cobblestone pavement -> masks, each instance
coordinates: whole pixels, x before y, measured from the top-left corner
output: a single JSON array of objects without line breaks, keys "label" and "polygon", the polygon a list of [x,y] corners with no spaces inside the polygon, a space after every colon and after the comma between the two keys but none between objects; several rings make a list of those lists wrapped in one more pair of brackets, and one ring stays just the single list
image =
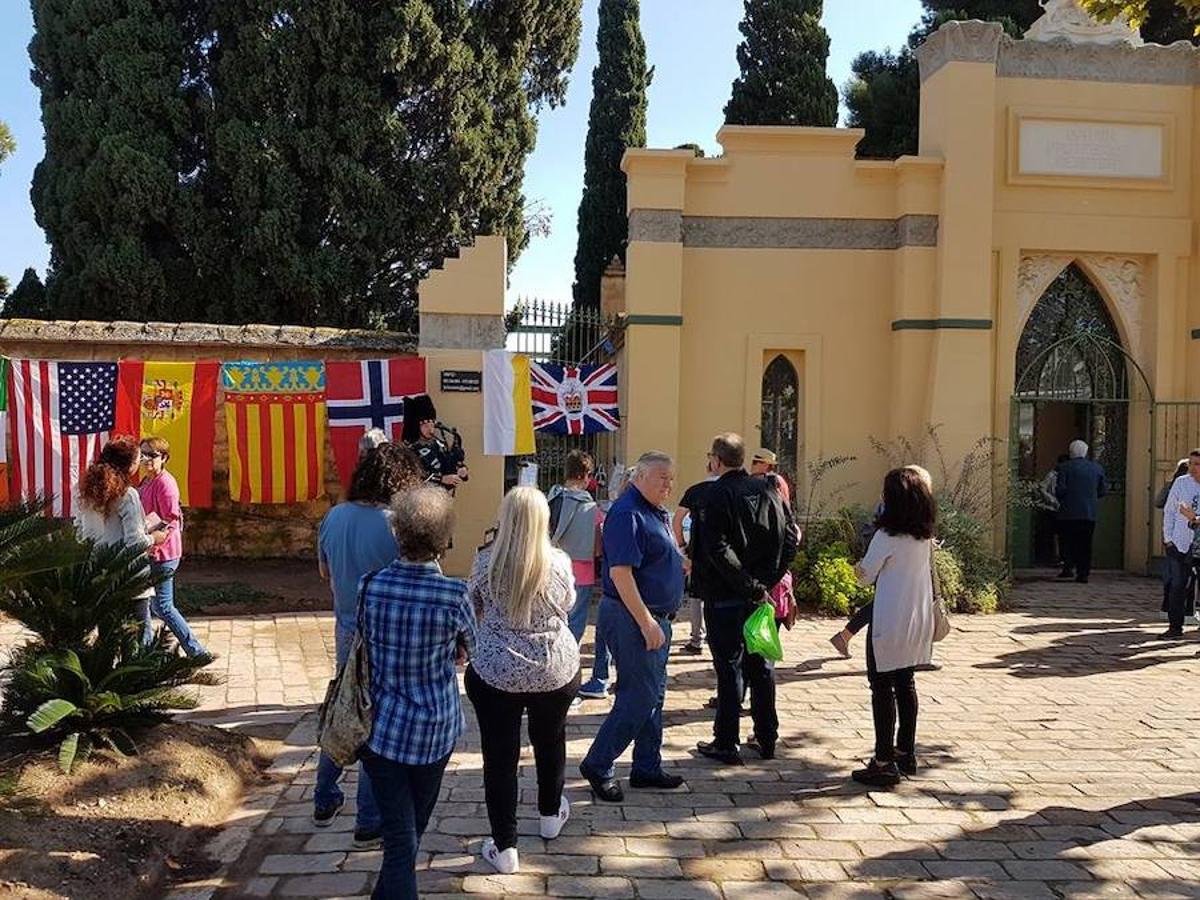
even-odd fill
[{"label": "cobblestone pavement", "polygon": [[[849,783],[849,771],[871,752],[871,717],[859,639],[853,660],[832,658],[829,620],[803,620],[785,639],[785,660],[778,669],[781,745],[778,759],[725,769],[693,756],[694,744],[711,733],[709,659],[675,655],[670,666],[664,753],[667,768],[687,777],[686,788],[673,792],[628,791],[623,805],[594,804],[575,768],[607,709],[607,701],[588,701],[568,719],[568,790],[573,815],[561,838],[548,843],[537,837],[532,756],[522,754],[521,873],[499,877],[474,855],[487,828],[474,720],[451,761],[419,861],[422,895],[686,898],[1055,897],[1200,897],[1200,638],[1191,627],[1184,643],[1154,643],[1160,587],[1148,580],[1112,576],[1087,585],[1023,582],[1014,611],[991,617],[955,617],[955,632],[938,650],[942,671],[919,674],[921,773],[892,792],[870,792]],[[249,839],[229,844],[231,864],[217,897],[347,897],[368,895],[381,854],[351,851],[352,803],[331,828],[317,830],[309,820],[315,768],[311,711],[328,678],[333,645],[330,616],[199,621],[199,632],[228,670],[228,683],[207,692],[202,717],[231,725],[271,716],[300,721],[278,768],[290,777],[273,795],[250,803],[230,830]],[[688,626],[680,624],[675,643],[681,647]]]}]

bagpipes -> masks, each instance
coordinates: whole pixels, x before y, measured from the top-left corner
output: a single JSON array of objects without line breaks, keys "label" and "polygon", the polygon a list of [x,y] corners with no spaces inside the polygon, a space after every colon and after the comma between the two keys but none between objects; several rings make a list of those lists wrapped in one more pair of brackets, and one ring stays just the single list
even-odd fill
[{"label": "bagpipes", "polygon": [[[447,449],[445,456],[446,462],[450,463],[450,473],[457,474],[460,468],[466,468],[465,453],[462,437],[456,428],[448,426],[437,420],[435,427]],[[469,474],[460,476],[464,482],[469,481]]]}]

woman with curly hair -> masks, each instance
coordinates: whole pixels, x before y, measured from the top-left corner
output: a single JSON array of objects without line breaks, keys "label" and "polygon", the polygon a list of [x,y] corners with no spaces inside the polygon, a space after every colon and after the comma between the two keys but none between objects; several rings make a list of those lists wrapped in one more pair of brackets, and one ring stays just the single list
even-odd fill
[{"label": "woman with curly hair", "polygon": [[[139,494],[131,482],[140,465],[140,451],[137,443],[132,437],[116,437],[104,446],[97,460],[86,469],[80,481],[80,493],[76,524],[80,536],[101,545],[118,545],[145,551],[167,539],[167,530],[149,532]],[[141,623],[142,641],[148,644],[153,640],[149,600],[154,596],[154,588],[148,588],[139,597],[138,613]]]},{"label": "woman with curly hair", "polygon": [[[391,527],[389,505],[396,494],[418,486],[425,479],[420,461],[414,452],[401,444],[388,442],[367,451],[353,473],[345,501],[332,508],[320,525],[318,540],[318,559],[321,578],[331,583],[335,613],[335,649],[338,669],[344,664],[357,628],[358,591],[361,578],[388,565],[397,558],[397,543]],[[320,828],[331,825],[346,799],[338,784],[343,770],[322,752],[319,762],[314,798],[313,822]],[[368,850],[380,845],[380,817],[365,771],[360,769],[354,847]]]}]

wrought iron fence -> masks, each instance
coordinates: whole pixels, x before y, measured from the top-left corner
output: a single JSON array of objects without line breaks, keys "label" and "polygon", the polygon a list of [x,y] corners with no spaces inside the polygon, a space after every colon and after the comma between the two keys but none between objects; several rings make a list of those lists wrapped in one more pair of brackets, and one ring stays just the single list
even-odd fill
[{"label": "wrought iron fence", "polygon": [[[526,354],[536,361],[568,366],[601,364],[614,361],[617,347],[618,325],[596,308],[574,306],[566,302],[528,300],[519,302],[506,316],[507,350]],[[544,491],[564,480],[566,457],[571,450],[579,449],[589,453],[595,461],[598,499],[605,499],[609,481],[620,467],[620,432],[603,432],[581,435],[572,435],[536,432],[536,457],[509,457],[506,466],[506,481],[516,484],[519,467],[527,461],[537,462],[538,484]]]}]

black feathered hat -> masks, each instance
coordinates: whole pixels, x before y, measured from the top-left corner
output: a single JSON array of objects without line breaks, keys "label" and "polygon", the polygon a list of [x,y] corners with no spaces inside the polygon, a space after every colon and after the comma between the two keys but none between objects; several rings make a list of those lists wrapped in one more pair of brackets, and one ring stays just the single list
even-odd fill
[{"label": "black feathered hat", "polygon": [[406,443],[412,443],[420,440],[420,422],[437,419],[436,409],[428,393],[406,397],[404,401],[404,414],[402,440]]}]

